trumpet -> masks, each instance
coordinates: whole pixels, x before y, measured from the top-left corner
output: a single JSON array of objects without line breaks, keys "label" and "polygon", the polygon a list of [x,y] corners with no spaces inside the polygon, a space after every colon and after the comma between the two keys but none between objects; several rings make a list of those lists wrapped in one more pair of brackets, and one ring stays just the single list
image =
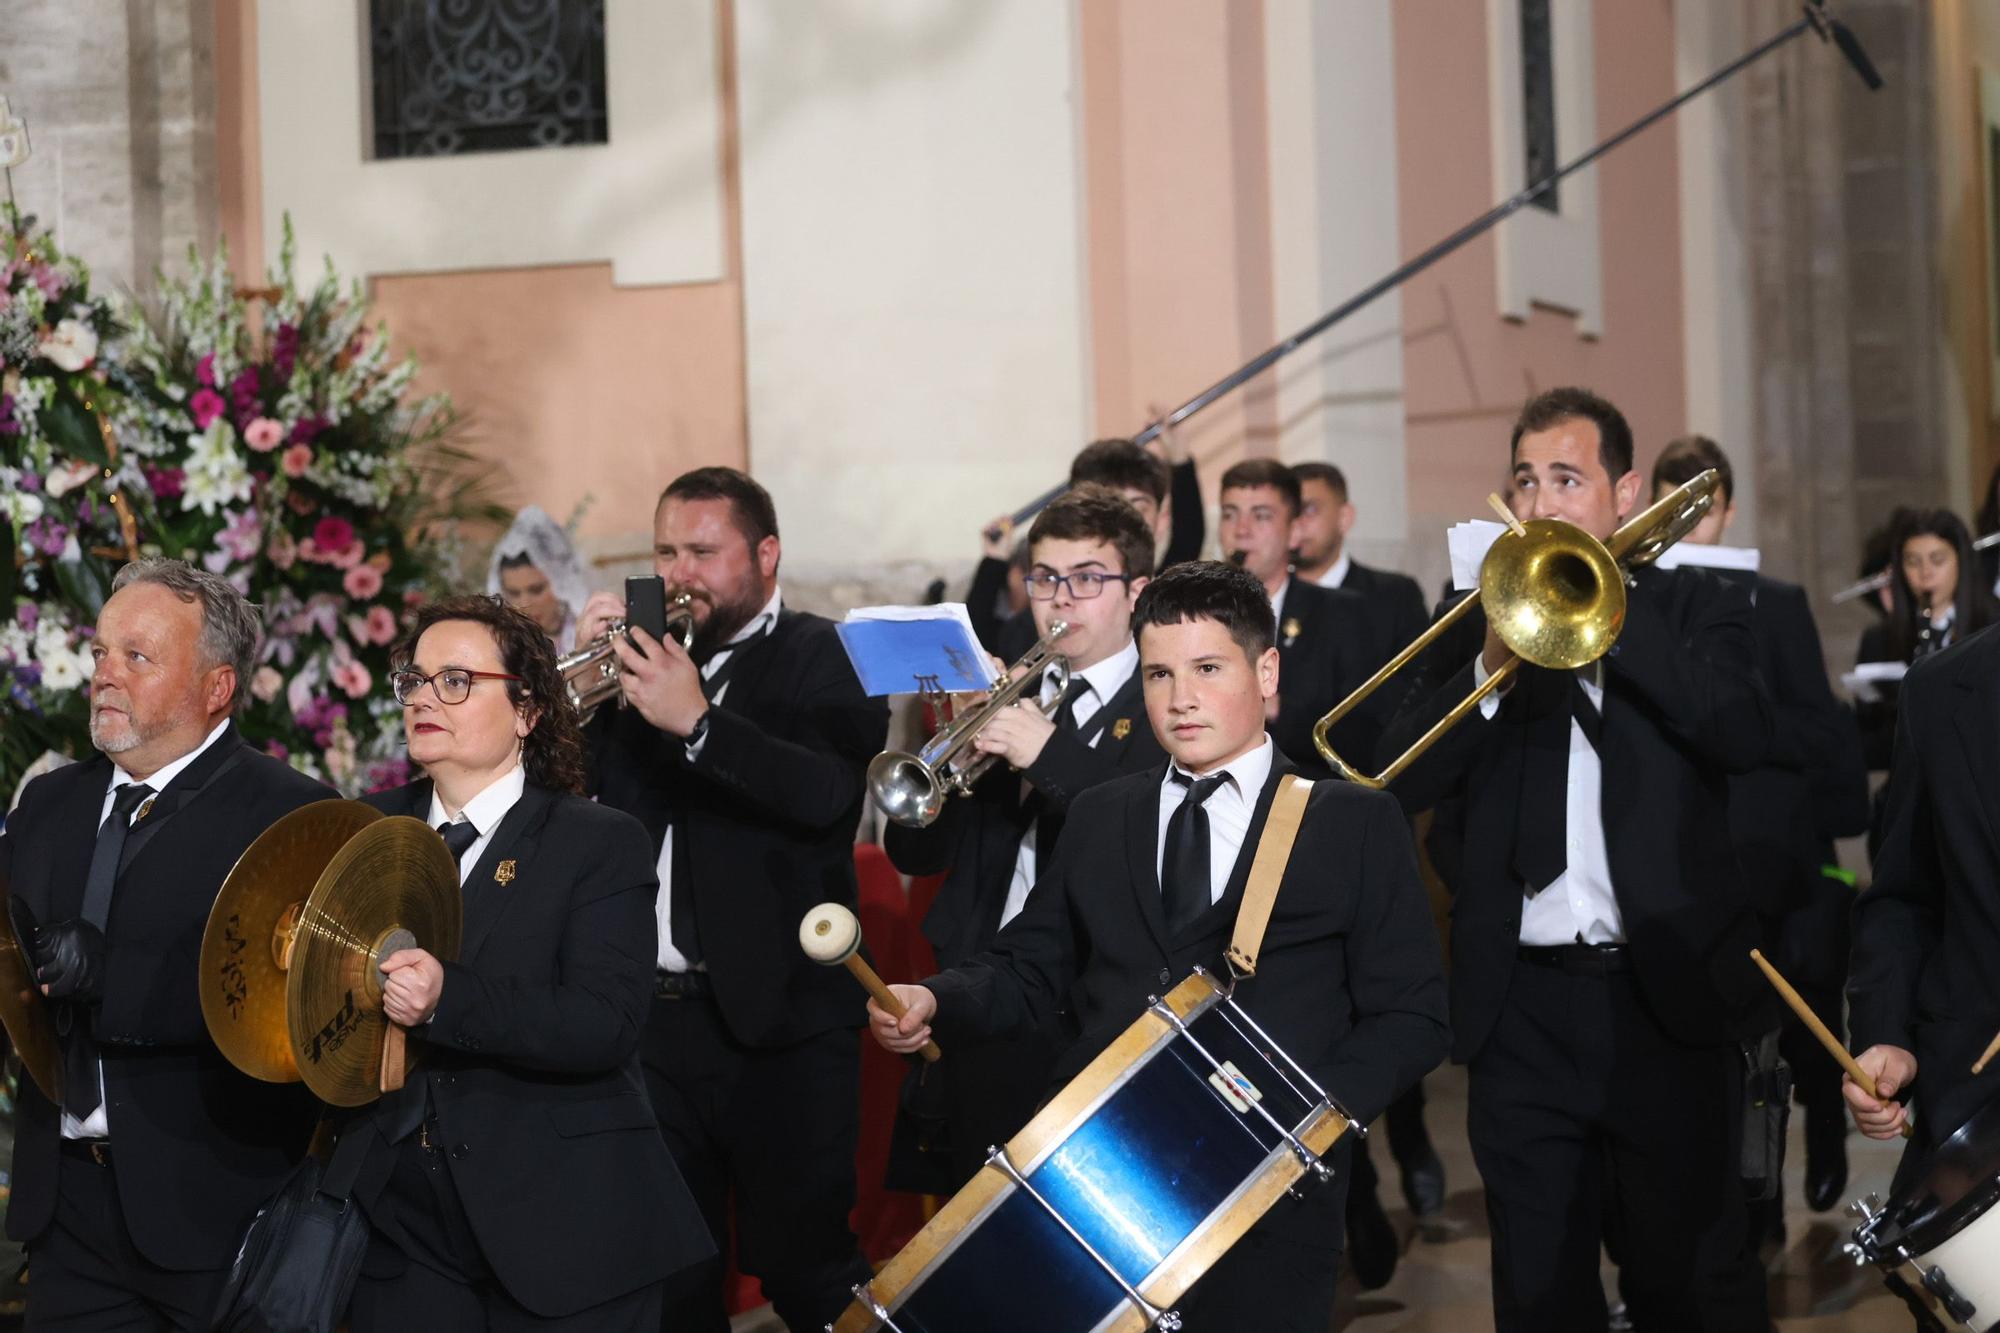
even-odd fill
[{"label": "trumpet", "polygon": [[[557,666],[570,702],[577,709],[580,719],[587,721],[601,704],[615,697],[620,707],[625,704],[620,685],[616,642],[629,638],[629,626],[624,619],[611,621],[605,632],[581,647],[558,659]],[[684,650],[691,651],[695,634],[691,594],[682,593],[667,605],[665,620],[666,634],[677,639]]]},{"label": "trumpet", "polygon": [[[1597,660],[1610,650],[1623,626],[1626,607],[1626,574],[1651,562],[1694,529],[1713,504],[1720,475],[1713,469],[1703,472],[1625,523],[1605,543],[1565,521],[1548,519],[1517,522],[1494,542],[1482,563],[1477,592],[1465,598],[1314,725],[1313,741],[1320,754],[1343,778],[1375,789],[1383,788],[1514,675],[1523,661],[1548,669],[1575,669]],[[1328,731],[1476,605],[1484,607],[1489,623],[1513,655],[1378,775],[1361,773],[1335,752]]]},{"label": "trumpet", "polygon": [[[1069,630],[1068,622],[1057,620],[1050,623],[1047,633],[992,687],[988,697],[978,708],[947,723],[914,754],[892,750],[881,753],[868,765],[867,782],[872,799],[887,818],[906,827],[927,827],[939,817],[949,796],[969,794],[999,756],[974,752],[972,742],[1002,709],[1013,706],[1052,671],[1058,683],[1056,702],[1048,706],[1034,704],[1045,716],[1052,715],[1069,683],[1069,657],[1056,651],[1055,644]],[[942,692],[931,692],[927,696],[941,704]]]}]

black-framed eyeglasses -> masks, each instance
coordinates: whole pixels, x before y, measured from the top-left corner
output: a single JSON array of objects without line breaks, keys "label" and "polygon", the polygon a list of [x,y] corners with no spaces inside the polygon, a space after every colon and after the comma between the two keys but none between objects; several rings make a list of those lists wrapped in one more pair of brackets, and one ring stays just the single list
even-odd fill
[{"label": "black-framed eyeglasses", "polygon": [[413,702],[420,690],[427,684],[432,686],[440,703],[448,705],[463,703],[469,696],[473,684],[480,680],[496,680],[520,682],[523,678],[510,674],[485,672],[449,667],[429,675],[407,667],[390,673],[391,688],[398,703],[406,706]]},{"label": "black-framed eyeglasses", "polygon": [[1105,583],[1113,581],[1129,584],[1130,574],[1114,574],[1101,571],[1084,570],[1062,575],[1044,572],[1032,572],[1025,576],[1025,584],[1029,596],[1038,600],[1052,600],[1060,585],[1067,585],[1072,599],[1081,600],[1096,598],[1102,593]]}]

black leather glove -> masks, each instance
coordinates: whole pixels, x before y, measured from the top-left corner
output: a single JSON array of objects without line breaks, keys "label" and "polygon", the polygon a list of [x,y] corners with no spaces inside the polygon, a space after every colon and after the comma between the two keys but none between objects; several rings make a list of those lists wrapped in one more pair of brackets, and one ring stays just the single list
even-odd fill
[{"label": "black leather glove", "polygon": [[44,985],[50,998],[65,998],[84,1003],[97,1003],[102,997],[105,942],[101,930],[79,917],[35,929],[31,954],[35,967],[35,978]]}]

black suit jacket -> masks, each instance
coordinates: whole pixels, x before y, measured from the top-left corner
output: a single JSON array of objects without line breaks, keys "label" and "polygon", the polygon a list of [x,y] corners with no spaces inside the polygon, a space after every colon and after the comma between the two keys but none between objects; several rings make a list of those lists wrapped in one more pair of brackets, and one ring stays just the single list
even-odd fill
[{"label": "black suit jacket", "polygon": [[[1089,728],[1099,731],[1095,746],[1085,744],[1078,732],[1060,729],[1051,736],[1034,764],[1019,772],[997,763],[968,798],[949,800],[936,822],[921,830],[890,823],[883,836],[885,849],[898,870],[911,875],[946,873],[945,880],[922,926],[941,965],[948,967],[989,946],[997,932],[1022,839],[1038,814],[1037,868],[1050,866],[1072,801],[1080,792],[1125,773],[1155,768],[1166,759],[1147,719],[1139,676],[1136,669],[1123,688],[1090,719]],[[1034,789],[1034,798],[1024,803],[1021,790],[1023,777]]]},{"label": "black suit jacket", "polygon": [[[171,1270],[219,1269],[230,1261],[248,1221],[306,1150],[314,1106],[300,1085],[273,1085],[242,1075],[214,1048],[203,1019],[198,981],[200,944],[215,896],[240,854],[276,818],[333,792],[245,743],[232,726],[170,783],[128,835],[107,922],[104,999],[95,1016],[119,1200],[134,1243],[148,1261]],[[112,763],[100,755],[37,778],[26,788],[0,842],[11,865],[12,889],[44,924],[78,916]],[[61,1111],[26,1078],[19,1089],[8,1236],[32,1242],[49,1227],[56,1205]]]},{"label": "black suit jacket", "polygon": [[851,978],[811,962],[798,946],[798,924],[814,905],[832,900],[853,907],[858,898],[852,850],[864,800],[866,764],[886,746],[887,703],[864,695],[832,622],[818,616],[784,609],[771,632],[740,650],[721,703],[711,710],[705,743],[696,761],[687,760],[684,741],[655,729],[633,710],[602,709],[592,731],[597,794],[604,803],[639,817],[657,851],[671,822],[684,841],[691,883],[673,885],[673,893],[691,892],[701,945],[725,1023],[739,1040],[754,1046],[785,1046],[818,1032],[858,1024]]},{"label": "black suit jacket", "polygon": [[[414,1132],[427,1104],[454,1183],[479,1245],[500,1284],[520,1304],[541,1317],[568,1315],[654,1282],[714,1253],[709,1233],[660,1136],[639,1066],[638,1045],[650,1006],[655,959],[655,867],[644,829],[629,815],[530,784],[501,822],[465,883],[462,943],[430,1022],[413,1033],[422,1057],[405,1087],[347,1121],[342,1131],[372,1136],[356,1192],[375,1223],[394,1236],[397,1221],[378,1212],[398,1143]],[[387,814],[428,819],[433,786],[427,779],[366,799]]]},{"label": "black suit jacket", "polygon": [[[1279,890],[1255,976],[1240,984],[1235,997],[1283,1049],[1364,1124],[1441,1059],[1446,1048],[1445,998],[1436,938],[1418,876],[1408,830],[1393,800],[1347,783],[1317,783]],[[1024,912],[1002,931],[992,949],[926,982],[938,996],[939,1044],[1016,1034],[1041,1024],[1068,999],[1082,1033],[1057,1063],[1057,1080],[1067,1082],[1140,1015],[1148,1001],[1202,965],[1219,972],[1278,780],[1290,767],[1275,761],[1223,897],[1180,933],[1168,934],[1158,879],[1157,853],[1163,767],[1114,780],[1080,795],[1054,865],[1040,878]]]},{"label": "black suit jacket", "polygon": [[1375,636],[1373,666],[1389,660],[1423,632],[1427,625],[1426,602],[1419,585],[1408,575],[1366,566],[1350,559],[1348,571],[1338,589],[1359,594],[1367,604],[1369,625]]},{"label": "black suit jacket", "polygon": [[1914,1086],[1920,1131],[1936,1142],[2000,1092],[2000,1063],[1974,1079],[1970,1067],[2000,1023],[2000,812],[1993,803],[2000,788],[2000,632],[1991,628],[1913,666],[1901,690],[1894,759],[1887,790],[1884,832],[1869,887],[1856,902],[1848,994],[1854,1050],[1888,1043],[1914,1052],[1919,1068]]},{"label": "black suit jacket", "polygon": [[1821,878],[1820,867],[1832,859],[1831,838],[1865,833],[1868,822],[1867,777],[1855,715],[1836,700],[1829,685],[1818,634],[1803,588],[1761,576],[1735,580],[1749,587],[1755,604],[1751,625],[1758,672],[1770,697],[1774,726],[1767,762],[1730,780],[1730,824],[1748,889],[1761,912],[1771,917],[1799,904]]},{"label": "black suit jacket", "polygon": [[[1727,832],[1728,779],[1765,761],[1772,733],[1772,710],[1755,665],[1749,596],[1705,571],[1685,569],[1639,571],[1629,594],[1626,624],[1604,663],[1602,820],[1613,882],[1642,993],[1655,1017],[1680,1041],[1713,1045],[1752,1031],[1769,1011],[1767,990],[1746,956],[1760,936]],[[1475,710],[1390,787],[1412,814],[1462,793],[1462,844],[1451,929],[1454,1059],[1471,1060],[1489,1035],[1516,963],[1523,888],[1512,867],[1528,749],[1536,740],[1567,745],[1567,691],[1560,675],[1524,666],[1491,721]],[[1473,664],[1484,635],[1483,613],[1475,608],[1429,656],[1430,674],[1384,735],[1383,755],[1402,750],[1472,689]]]},{"label": "black suit jacket", "polygon": [[[1345,589],[1325,589],[1294,576],[1290,576],[1276,630],[1280,661],[1279,711],[1269,730],[1286,758],[1308,777],[1321,778],[1332,775],[1312,741],[1313,725],[1393,654],[1377,655],[1379,632],[1371,628],[1371,608],[1364,595]],[[1344,759],[1363,767],[1374,750],[1390,711],[1387,697],[1379,691],[1333,729],[1330,738]]]}]

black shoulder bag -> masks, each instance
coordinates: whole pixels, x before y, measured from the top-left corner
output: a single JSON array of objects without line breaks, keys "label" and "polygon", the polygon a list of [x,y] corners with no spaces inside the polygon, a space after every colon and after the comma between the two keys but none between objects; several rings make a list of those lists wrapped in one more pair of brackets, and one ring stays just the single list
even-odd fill
[{"label": "black shoulder bag", "polygon": [[370,1237],[370,1226],[352,1195],[373,1129],[357,1122],[343,1135],[325,1165],[308,1155],[249,1223],[210,1327],[220,1333],[336,1333],[347,1308]]}]

